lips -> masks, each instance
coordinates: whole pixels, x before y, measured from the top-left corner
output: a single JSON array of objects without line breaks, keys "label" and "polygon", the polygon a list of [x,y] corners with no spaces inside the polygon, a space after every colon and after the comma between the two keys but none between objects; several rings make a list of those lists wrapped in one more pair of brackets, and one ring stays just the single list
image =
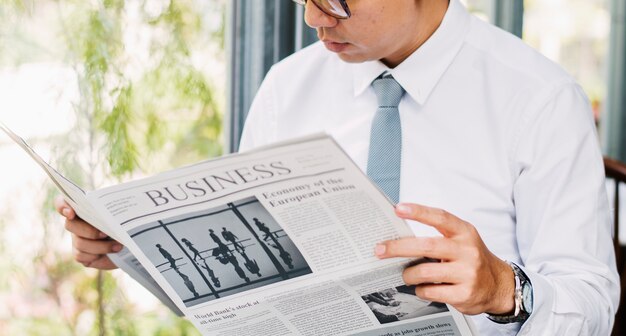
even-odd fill
[{"label": "lips", "polygon": [[344,51],[349,45],[349,43],[343,43],[327,40],[322,42],[324,43],[324,44],[327,49],[332,52],[339,53]]}]

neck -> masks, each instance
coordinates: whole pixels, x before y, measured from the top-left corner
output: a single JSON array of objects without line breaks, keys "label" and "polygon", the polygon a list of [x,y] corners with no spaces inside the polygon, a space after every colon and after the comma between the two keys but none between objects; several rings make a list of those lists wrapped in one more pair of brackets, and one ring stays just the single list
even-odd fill
[{"label": "neck", "polygon": [[390,68],[394,68],[400,64],[418,49],[434,34],[441,24],[447,11],[449,4],[449,0],[425,0],[415,2],[419,13],[416,19],[416,23],[413,27],[413,33],[405,34],[406,40],[398,51],[394,54],[381,60],[381,62]]}]

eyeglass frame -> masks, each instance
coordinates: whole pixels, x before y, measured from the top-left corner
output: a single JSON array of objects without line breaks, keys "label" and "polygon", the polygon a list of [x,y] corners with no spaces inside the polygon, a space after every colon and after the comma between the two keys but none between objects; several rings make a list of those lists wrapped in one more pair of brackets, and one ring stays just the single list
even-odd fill
[{"label": "eyeglass frame", "polygon": [[[325,14],[337,19],[344,20],[348,19],[352,15],[346,0],[337,0],[341,5],[343,9],[347,16],[341,16],[328,11],[322,6],[319,3],[320,0],[311,0],[317,8],[321,10]],[[305,6],[308,0],[291,0],[296,3],[300,5]],[[333,1],[331,0],[326,0],[329,1]]]}]

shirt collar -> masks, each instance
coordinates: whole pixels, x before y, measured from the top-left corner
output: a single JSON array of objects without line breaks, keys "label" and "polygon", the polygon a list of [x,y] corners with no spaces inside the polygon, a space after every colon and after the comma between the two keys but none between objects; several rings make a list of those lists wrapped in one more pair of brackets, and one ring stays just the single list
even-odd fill
[{"label": "shirt collar", "polygon": [[404,61],[394,69],[390,69],[379,61],[371,61],[353,65],[354,91],[355,96],[362,94],[371,84],[373,80],[386,71],[390,73],[414,100],[423,105],[434,88],[461,48],[468,30],[471,15],[467,11],[463,5],[457,0],[451,0],[448,9],[440,26],[426,42]]}]

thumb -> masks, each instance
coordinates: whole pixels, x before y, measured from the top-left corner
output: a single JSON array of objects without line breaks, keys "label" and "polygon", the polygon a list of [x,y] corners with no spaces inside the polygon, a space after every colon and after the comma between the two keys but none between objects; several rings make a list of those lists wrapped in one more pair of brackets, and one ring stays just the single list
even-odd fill
[{"label": "thumb", "polygon": [[58,213],[70,220],[74,219],[76,215],[74,209],[67,203],[63,197],[59,195],[55,198],[54,203],[55,208]]}]

